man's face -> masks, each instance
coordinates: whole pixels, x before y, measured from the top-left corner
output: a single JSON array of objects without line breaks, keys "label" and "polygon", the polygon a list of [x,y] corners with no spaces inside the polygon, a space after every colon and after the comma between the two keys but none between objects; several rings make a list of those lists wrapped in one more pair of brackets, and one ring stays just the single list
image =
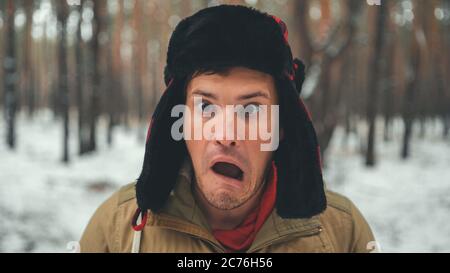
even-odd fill
[{"label": "man's face", "polygon": [[[256,139],[249,139],[249,129],[251,124],[259,121],[249,115],[240,115],[234,112],[226,113],[226,107],[241,105],[251,112],[260,114],[263,110],[268,117],[264,121],[270,131],[272,123],[271,105],[278,105],[278,100],[274,80],[271,75],[242,67],[231,68],[226,74],[203,74],[196,76],[189,82],[186,92],[186,104],[190,110],[190,114],[184,116],[184,126],[190,126],[191,130],[198,129],[217,117],[223,124],[223,128],[234,128],[237,133],[237,123],[242,121],[245,125],[246,137],[238,139],[235,132],[231,140],[225,136],[225,132],[216,128],[211,130],[212,134],[209,138],[202,137],[201,140],[185,140],[194,167],[197,184],[197,188],[204,197],[213,207],[224,210],[230,210],[240,206],[253,197],[263,183],[272,158],[273,151],[265,151],[261,150],[261,144],[268,142],[262,140],[259,134]],[[223,113],[209,116],[204,114],[214,107]],[[203,121],[201,125],[193,121],[197,118]],[[201,104],[197,103],[201,97]]]}]

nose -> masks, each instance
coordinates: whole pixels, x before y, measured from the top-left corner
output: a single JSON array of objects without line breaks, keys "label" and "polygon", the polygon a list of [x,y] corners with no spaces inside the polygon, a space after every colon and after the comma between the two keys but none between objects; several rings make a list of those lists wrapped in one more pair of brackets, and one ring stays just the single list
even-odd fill
[{"label": "nose", "polygon": [[234,140],[229,140],[223,139],[225,140],[216,140],[216,144],[227,147],[232,147],[236,146],[236,141]]},{"label": "nose", "polygon": [[226,148],[233,147],[237,146],[236,131],[235,133],[236,127],[236,120],[234,116],[234,112],[224,110],[215,117],[222,121],[217,124],[218,126],[214,127],[213,132],[213,136],[215,143]]}]

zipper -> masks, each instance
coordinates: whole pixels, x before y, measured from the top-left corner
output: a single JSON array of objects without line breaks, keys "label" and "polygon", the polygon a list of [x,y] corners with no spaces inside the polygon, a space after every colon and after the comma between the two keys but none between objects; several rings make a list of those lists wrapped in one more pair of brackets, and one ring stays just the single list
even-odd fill
[{"label": "zipper", "polygon": [[[288,241],[293,238],[302,237],[306,237],[316,235],[322,232],[323,228],[319,223],[313,227],[308,229],[287,234],[276,238],[271,240],[266,241],[248,250],[247,253],[253,253],[264,248],[276,243],[280,243]],[[207,238],[185,231],[183,231],[166,226],[166,228],[181,232],[191,236],[197,238],[206,243],[212,247],[217,251],[221,253],[225,253],[226,252],[225,248],[221,245]],[[197,226],[201,228],[203,227]],[[191,223],[188,224],[192,225]]]},{"label": "zipper", "polygon": [[[209,239],[202,236],[200,236],[191,232],[185,231],[187,230],[182,230],[168,226],[164,226],[164,228],[183,233],[190,236],[198,239],[206,243],[212,247],[217,251],[221,253],[225,253],[225,248],[224,248],[219,244]],[[194,226],[197,228],[203,229],[204,228],[196,225]],[[188,223],[186,224],[191,225],[193,225],[194,224]],[[202,231],[205,232],[207,231]]]},{"label": "zipper", "polygon": [[287,234],[265,242],[254,247],[248,250],[248,253],[253,253],[276,243],[280,243],[288,241],[293,238],[313,236],[318,234],[322,232],[323,229],[320,225],[303,231]]},{"label": "zipper", "polygon": [[[203,237],[201,237],[196,235],[190,234],[192,236],[206,243],[212,247],[218,252],[221,253],[225,253],[225,249],[220,245],[210,240]],[[190,233],[186,233],[188,234]]]},{"label": "zipper", "polygon": [[[293,233],[287,234],[265,242],[248,250],[247,253],[254,253],[257,251],[276,243],[280,243],[288,241],[293,238],[302,237],[306,237],[316,235],[322,232],[322,228],[320,225],[306,230]],[[176,231],[185,233],[202,241],[214,248],[217,252],[222,253],[226,252],[224,248],[220,245],[206,238],[187,232],[176,230]]]}]

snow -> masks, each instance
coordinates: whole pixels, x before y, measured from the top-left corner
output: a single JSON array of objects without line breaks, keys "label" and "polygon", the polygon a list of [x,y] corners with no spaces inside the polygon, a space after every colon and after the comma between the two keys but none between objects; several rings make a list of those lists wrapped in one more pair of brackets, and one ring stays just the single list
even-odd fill
[{"label": "snow", "polygon": [[[402,124],[401,120],[396,120],[394,126],[395,135],[393,141],[384,143],[381,135],[377,135],[377,140],[376,146],[378,163],[374,169],[364,168],[364,159],[359,151],[362,141],[354,134],[350,136],[346,144],[343,129],[339,128],[334,134],[330,149],[326,156],[328,164],[325,173],[327,184],[331,189],[343,194],[352,200],[361,211],[372,228],[383,252],[450,252],[450,140],[444,141],[439,123],[435,122],[427,124],[427,134],[423,140],[414,134],[411,146],[411,158],[406,161],[400,160]],[[380,121],[377,128],[383,128]]]},{"label": "snow", "polygon": [[0,252],[69,252],[68,244],[73,241],[78,241],[89,219],[97,207],[120,186],[130,183],[138,177],[142,163],[145,139],[138,140],[136,129],[130,131],[119,127],[115,132],[115,145],[110,149],[106,143],[106,124],[100,122],[98,136],[99,152],[81,157],[77,156],[76,126],[71,130],[70,140],[71,162],[67,166],[61,163],[62,151],[62,123],[55,122],[50,112],[42,112],[31,121],[20,115],[17,124],[17,151],[11,151],[5,146],[4,135],[6,130],[4,119],[0,121],[0,207]]},{"label": "snow", "polygon": [[[120,127],[115,130],[115,143],[110,149],[106,143],[106,122],[99,122],[98,139],[99,151],[90,155],[81,157],[77,155],[76,128],[74,120],[70,140],[71,162],[68,166],[61,163],[62,135],[62,123],[54,119],[49,111],[42,111],[30,121],[20,113],[17,124],[17,151],[10,151],[5,144],[6,126],[2,115],[0,122],[0,252],[69,252],[71,247],[80,237],[89,219],[97,207],[118,188],[135,180],[139,174],[143,160],[145,128],[127,128]],[[366,169],[360,150],[362,139],[355,134],[345,138],[341,127],[336,131],[326,155],[326,168],[324,174],[328,187],[349,197],[359,208],[370,224],[383,252],[450,252],[450,141],[443,141],[438,122],[428,123],[427,136],[423,140],[415,136],[412,142],[412,156],[407,162],[399,159],[401,140],[401,121],[396,120],[394,130],[394,140],[385,144],[378,135],[376,145],[378,164],[374,169]],[[364,134],[366,128],[362,124],[360,132]]]}]

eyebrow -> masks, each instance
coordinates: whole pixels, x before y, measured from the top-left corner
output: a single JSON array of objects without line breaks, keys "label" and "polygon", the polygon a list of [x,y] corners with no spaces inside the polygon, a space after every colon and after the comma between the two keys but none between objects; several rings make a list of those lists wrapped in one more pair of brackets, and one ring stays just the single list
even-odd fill
[{"label": "eyebrow", "polygon": [[[259,97],[270,99],[270,96],[265,92],[260,91],[256,91],[249,94],[245,94],[238,97],[237,99],[240,100],[245,100],[254,98]],[[217,99],[217,96],[211,92],[203,90],[195,90],[190,94],[191,96],[198,95],[204,96],[204,97],[212,99]]]},{"label": "eyebrow", "polygon": [[202,90],[197,90],[193,91],[190,95],[191,96],[198,95],[203,96],[207,98],[213,99],[217,99],[217,96],[214,94],[210,92]]},{"label": "eyebrow", "polygon": [[251,99],[256,97],[260,97],[265,98],[270,100],[270,99],[269,95],[265,92],[259,91],[255,91],[255,92],[248,94],[242,95],[238,97],[238,100],[242,100]]}]

